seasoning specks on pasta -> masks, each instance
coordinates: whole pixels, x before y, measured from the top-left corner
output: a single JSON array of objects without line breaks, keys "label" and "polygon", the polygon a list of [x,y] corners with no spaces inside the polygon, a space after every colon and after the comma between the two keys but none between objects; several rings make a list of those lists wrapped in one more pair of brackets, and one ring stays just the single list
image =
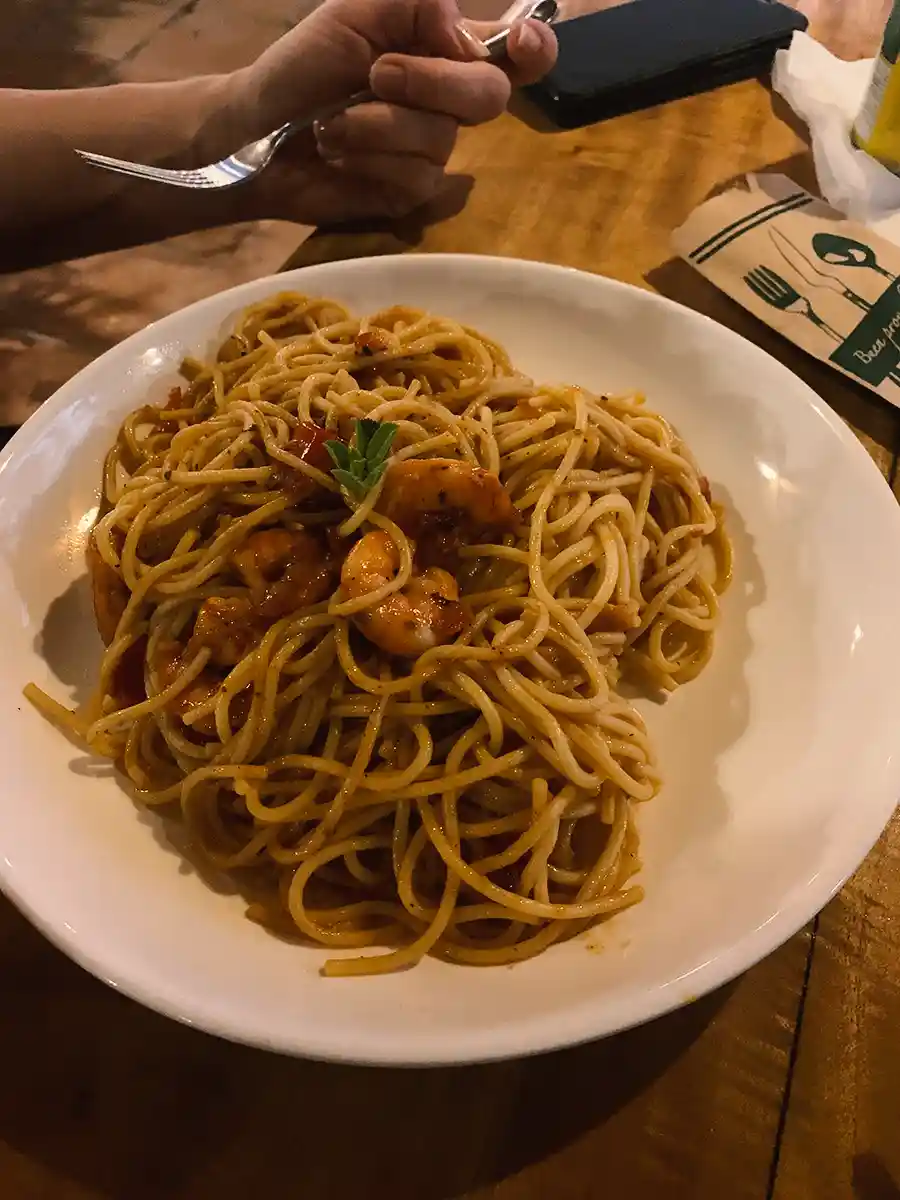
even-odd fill
[{"label": "seasoning specks on pasta", "polygon": [[636,806],[656,795],[659,781],[644,723],[616,689],[625,671],[660,691],[691,681],[709,660],[732,552],[707,484],[677,433],[637,397],[596,396],[576,387],[538,387],[514,368],[500,346],[456,322],[398,306],[361,321],[333,302],[287,293],[247,310],[213,362],[184,364],[186,386],[128,416],[106,461],[102,508],[87,547],[98,626],[106,644],[96,700],[89,712],[71,713],[31,684],[26,693],[44,713],[117,762],[146,803],[183,821],[200,853],[239,880],[254,921],[330,949],[325,975],[371,974],[412,965],[428,954],[459,964],[518,963],[640,900]]}]

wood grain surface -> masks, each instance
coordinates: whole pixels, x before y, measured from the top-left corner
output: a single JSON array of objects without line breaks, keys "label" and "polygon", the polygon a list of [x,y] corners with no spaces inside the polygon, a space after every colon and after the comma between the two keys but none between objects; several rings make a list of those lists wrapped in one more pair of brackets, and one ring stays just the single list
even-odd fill
[{"label": "wood grain surface", "polygon": [[[0,900],[0,1200],[236,1200],[240,1198],[468,1200],[900,1200],[900,824],[894,823],[857,876],[812,927],[719,994],[628,1035],[540,1060],[456,1071],[369,1071],[296,1062],[221,1043],[140,1009],[67,962],[7,904]],[[885,476],[895,480],[900,415],[780,340],[669,257],[668,235],[708,193],[747,171],[776,167],[809,184],[810,156],[802,138],[776,112],[763,84],[750,82],[571,133],[547,132],[525,110],[463,137],[454,167],[475,181],[462,210],[425,230],[418,223],[326,237],[277,222],[214,230],[155,245],[0,278],[0,422],[17,423],[83,364],[144,323],[233,283],[300,263],[413,248],[507,254],[580,266],[660,291],[750,336],[808,381],[857,431]],[[304,13],[306,0],[21,0],[4,0],[2,40],[17,52],[0,56],[0,85],[49,86],[171,76],[238,65]],[[873,52],[891,0],[800,0],[816,36],[847,57]],[[492,17],[504,4],[472,0],[466,10]],[[599,7],[598,0],[568,0],[567,14]]]}]

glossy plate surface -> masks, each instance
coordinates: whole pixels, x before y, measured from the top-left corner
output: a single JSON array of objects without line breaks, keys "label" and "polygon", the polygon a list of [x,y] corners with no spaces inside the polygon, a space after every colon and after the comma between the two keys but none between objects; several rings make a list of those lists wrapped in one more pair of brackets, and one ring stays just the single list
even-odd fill
[{"label": "glossy plate surface", "polygon": [[[462,1062],[529,1053],[611,1033],[674,1008],[734,977],[800,928],[858,865],[891,815],[900,784],[900,653],[895,601],[900,593],[900,509],[857,439],[804,384],[756,347],[708,320],[659,297],[603,278],[535,263],[464,256],[410,256],[328,264],[251,283],[164,319],[104,355],[50,399],[0,457],[3,786],[0,790],[0,885],[55,943],[101,978],[160,1011],[220,1035],[292,1053],[372,1063]],[[323,953],[282,944],[243,918],[240,898],[213,889],[188,868],[151,816],[137,811],[106,766],[91,762],[22,700],[21,687],[32,679],[63,700],[89,693],[101,650],[90,613],[82,551],[95,506],[102,458],[123,416],[150,395],[164,394],[184,353],[203,354],[218,345],[232,317],[250,303],[285,288],[331,296],[364,313],[399,302],[454,316],[503,342],[520,368],[542,380],[582,383],[597,390],[638,390],[681,429],[726,508],[738,558],[715,659],[706,674],[663,706],[643,705],[666,782],[659,800],[641,810],[647,901],[594,933],[513,968],[470,969],[428,961],[414,970],[385,978],[328,981],[318,975]]]}]

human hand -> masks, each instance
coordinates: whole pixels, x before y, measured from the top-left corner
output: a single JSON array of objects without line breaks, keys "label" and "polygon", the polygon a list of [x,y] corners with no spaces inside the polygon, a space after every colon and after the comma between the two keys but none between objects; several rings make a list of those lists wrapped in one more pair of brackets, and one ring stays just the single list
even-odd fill
[{"label": "human hand", "polygon": [[[557,53],[554,32],[539,22],[520,23],[510,35],[506,70],[482,60],[459,29],[460,15],[454,0],[329,0],[264,53],[252,66],[236,73],[229,81],[229,107],[243,143],[250,142],[282,124],[371,88],[378,100],[351,109],[290,142],[247,193],[255,215],[288,217],[310,224],[330,224],[367,217],[404,215],[433,199],[445,187],[445,171],[460,125],[476,125],[497,117],[506,108],[512,87],[536,81],[552,67]],[[482,39],[499,27],[471,22],[466,27]]]}]

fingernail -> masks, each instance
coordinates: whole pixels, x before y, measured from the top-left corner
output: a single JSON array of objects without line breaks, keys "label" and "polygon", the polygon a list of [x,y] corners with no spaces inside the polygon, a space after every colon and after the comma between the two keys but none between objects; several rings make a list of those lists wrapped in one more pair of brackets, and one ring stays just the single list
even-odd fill
[{"label": "fingernail", "polygon": [[526,21],[515,27],[513,40],[515,47],[529,54],[537,53],[542,49],[543,43],[541,34],[534,22]]},{"label": "fingernail", "polygon": [[463,50],[469,55],[473,55],[477,58],[488,58],[490,53],[483,41],[468,29],[464,22],[459,22],[455,27],[456,34]]}]

